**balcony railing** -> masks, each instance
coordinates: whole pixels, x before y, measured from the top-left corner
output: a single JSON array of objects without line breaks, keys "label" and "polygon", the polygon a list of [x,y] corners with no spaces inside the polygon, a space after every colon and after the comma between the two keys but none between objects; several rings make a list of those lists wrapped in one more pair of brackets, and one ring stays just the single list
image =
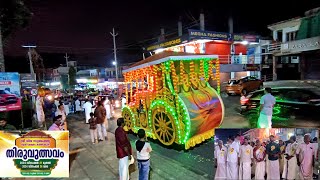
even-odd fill
[{"label": "balcony railing", "polygon": [[248,57],[248,55],[219,55],[219,58],[220,64],[261,64],[261,54],[256,54],[253,56],[253,60],[252,58],[251,60],[252,56]]},{"label": "balcony railing", "polygon": [[281,43],[274,43],[267,45],[267,51],[272,53],[276,52],[280,52],[281,50]]}]

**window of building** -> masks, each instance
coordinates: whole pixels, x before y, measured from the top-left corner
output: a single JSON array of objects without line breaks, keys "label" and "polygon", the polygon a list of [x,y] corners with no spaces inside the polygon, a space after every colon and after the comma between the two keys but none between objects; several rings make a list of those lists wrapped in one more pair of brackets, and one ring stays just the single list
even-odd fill
[{"label": "window of building", "polygon": [[293,41],[297,38],[296,37],[297,32],[295,31],[293,32],[286,33],[286,41]]},{"label": "window of building", "polygon": [[283,34],[282,30],[278,31],[277,32],[277,41],[282,42],[282,34]]},{"label": "window of building", "polygon": [[282,64],[289,63],[289,57],[287,56],[282,56],[281,58],[281,62],[280,63]]}]

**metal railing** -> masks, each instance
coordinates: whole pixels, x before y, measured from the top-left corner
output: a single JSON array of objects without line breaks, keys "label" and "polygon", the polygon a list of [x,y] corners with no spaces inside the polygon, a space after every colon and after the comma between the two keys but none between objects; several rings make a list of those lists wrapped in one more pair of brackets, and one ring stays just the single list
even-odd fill
[{"label": "metal railing", "polygon": [[250,62],[248,55],[218,55],[220,63],[221,64],[261,64],[261,59],[262,61],[261,54],[255,54],[254,57],[253,62]]},{"label": "metal railing", "polygon": [[281,43],[273,43],[268,45],[267,46],[267,51],[270,52],[277,52],[281,51]]}]

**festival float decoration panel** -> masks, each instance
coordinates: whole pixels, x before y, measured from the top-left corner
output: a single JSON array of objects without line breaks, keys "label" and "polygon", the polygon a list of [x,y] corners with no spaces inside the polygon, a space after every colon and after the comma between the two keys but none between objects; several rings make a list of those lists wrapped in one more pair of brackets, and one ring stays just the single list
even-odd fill
[{"label": "festival float decoration panel", "polygon": [[[130,68],[124,71],[127,106],[123,107],[122,112],[122,116],[124,117],[126,126],[135,133],[141,128],[145,129],[147,136],[158,140],[163,144],[169,146],[174,143],[179,144],[183,144],[187,149],[201,143],[207,139],[213,137],[215,128],[219,127],[223,120],[224,114],[224,106],[220,96],[220,69],[218,56],[212,55],[188,55],[178,56],[171,53],[169,56],[161,57],[158,59],[152,56],[135,64]],[[214,84],[215,90],[211,84]]]}]

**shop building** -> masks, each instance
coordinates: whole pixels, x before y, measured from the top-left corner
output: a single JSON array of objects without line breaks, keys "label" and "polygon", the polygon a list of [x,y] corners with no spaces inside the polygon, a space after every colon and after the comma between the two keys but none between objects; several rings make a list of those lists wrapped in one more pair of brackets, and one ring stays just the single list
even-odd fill
[{"label": "shop building", "polygon": [[320,8],[315,8],[305,13],[305,17],[299,17],[276,23],[268,26],[268,28],[272,31],[273,37],[273,42],[265,46],[266,52],[269,56],[272,55],[272,67],[269,68],[269,72],[272,70],[273,80],[301,80],[308,79],[315,80],[320,78]]},{"label": "shop building", "polygon": [[223,82],[228,82],[229,79],[240,78],[246,76],[255,76],[261,79],[260,68],[261,59],[260,52],[261,54],[261,49],[259,45],[260,40],[260,36],[253,35],[239,34],[234,34],[222,32],[207,31],[201,30],[195,30],[189,29],[187,34],[171,39],[164,41],[156,43],[146,48],[147,52],[148,51],[156,54],[165,51],[182,52],[195,54],[199,54],[218,55],[220,62],[220,81],[223,87]]}]

